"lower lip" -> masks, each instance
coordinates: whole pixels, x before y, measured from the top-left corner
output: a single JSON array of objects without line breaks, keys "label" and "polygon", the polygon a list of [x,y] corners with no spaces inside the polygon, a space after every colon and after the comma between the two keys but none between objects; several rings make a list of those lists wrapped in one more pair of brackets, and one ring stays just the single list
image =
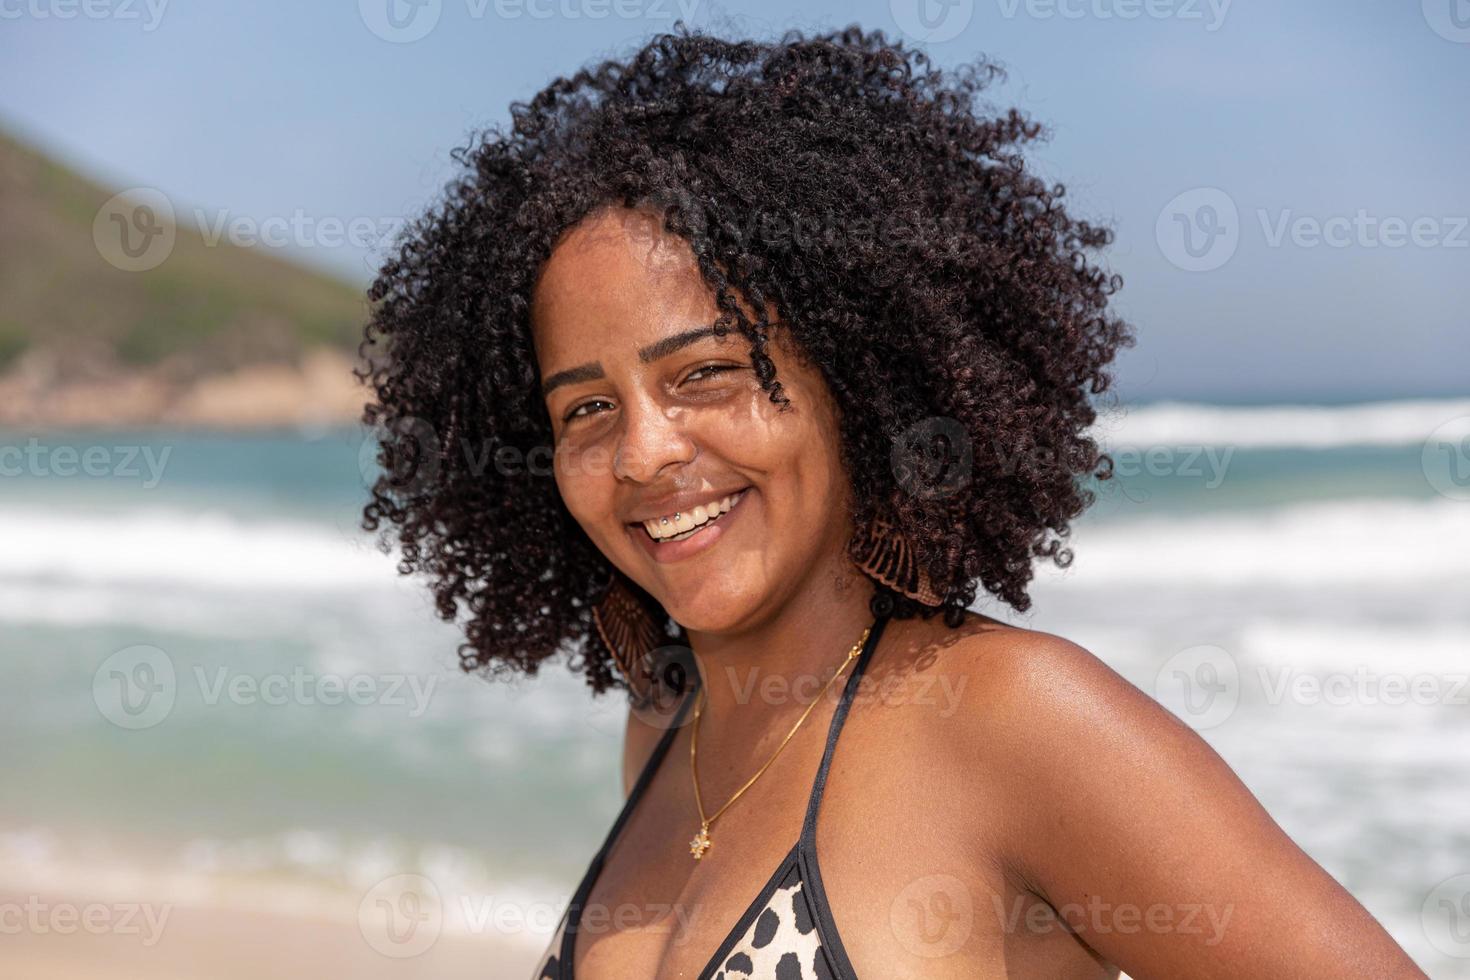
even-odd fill
[{"label": "lower lip", "polygon": [[635,537],[648,555],[655,561],[661,563],[671,563],[684,560],[710,548],[727,533],[731,525],[743,512],[748,498],[753,488],[747,487],[731,508],[713,522],[701,528],[692,536],[676,541],[654,541],[641,524],[628,526],[628,533]]}]

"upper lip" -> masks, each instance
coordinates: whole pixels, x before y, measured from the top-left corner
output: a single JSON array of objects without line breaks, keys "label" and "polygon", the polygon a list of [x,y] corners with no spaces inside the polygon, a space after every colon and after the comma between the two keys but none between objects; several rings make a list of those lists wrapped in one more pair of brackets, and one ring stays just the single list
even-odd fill
[{"label": "upper lip", "polygon": [[626,518],[627,523],[636,524],[680,513],[691,512],[695,506],[711,504],[748,488],[748,484],[729,489],[713,491],[688,491],[676,493],[642,502],[630,512]]}]

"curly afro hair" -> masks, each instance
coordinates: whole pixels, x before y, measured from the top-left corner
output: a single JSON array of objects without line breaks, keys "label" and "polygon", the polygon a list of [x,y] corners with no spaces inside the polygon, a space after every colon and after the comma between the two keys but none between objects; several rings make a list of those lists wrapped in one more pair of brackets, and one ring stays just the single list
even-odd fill
[{"label": "curly afro hair", "polygon": [[[951,626],[976,599],[976,585],[1024,612],[1035,558],[1069,564],[1069,523],[1094,501],[1087,479],[1109,477],[1112,462],[1087,435],[1116,350],[1134,342],[1127,325],[1106,310],[1122,280],[1091,265],[1087,254],[1110,243],[1111,231],[1069,216],[1059,203],[1066,190],[1028,172],[1019,149],[1043,131],[1021,113],[981,111],[976,95],[1002,71],[984,58],[948,72],[932,67],[924,53],[858,27],[812,35],[792,30],[773,42],[722,40],[678,23],[623,61],[610,60],[552,82],[528,102],[511,105],[512,124],[477,133],[452,154],[462,171],[432,208],[408,226],[369,290],[372,307],[357,373],[373,390],[362,421],[377,428],[381,468],[361,519],[365,531],[396,525],[402,574],[427,573],[442,619],[464,618],[463,669],[493,675],[528,673],[563,651],[596,692],[625,685],[591,618],[615,572],[564,507],[548,464],[552,439],[529,332],[532,289],[559,236],[592,212],[607,205],[646,209],[689,245],[722,317],[746,338],[761,387],[778,405],[786,399],[766,348],[774,330],[787,330],[804,356],[820,368],[841,412],[842,457],[854,490],[856,541],[886,525],[902,533],[944,604],[936,609],[880,587],[874,600],[898,619],[942,610]],[[932,445],[904,448],[916,439],[943,445],[950,471],[935,470]]]}]

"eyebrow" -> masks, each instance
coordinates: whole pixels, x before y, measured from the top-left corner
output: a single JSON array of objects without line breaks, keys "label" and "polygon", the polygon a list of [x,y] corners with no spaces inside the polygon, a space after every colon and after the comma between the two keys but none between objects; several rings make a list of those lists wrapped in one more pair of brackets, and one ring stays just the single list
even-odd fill
[{"label": "eyebrow", "polygon": [[[641,362],[648,363],[665,357],[708,336],[715,335],[716,331],[712,324],[676,333],[640,349],[637,354]],[[597,379],[604,377],[604,370],[599,362],[589,362],[553,374],[543,380],[541,385],[543,398],[547,396],[556,388],[562,385]]]}]

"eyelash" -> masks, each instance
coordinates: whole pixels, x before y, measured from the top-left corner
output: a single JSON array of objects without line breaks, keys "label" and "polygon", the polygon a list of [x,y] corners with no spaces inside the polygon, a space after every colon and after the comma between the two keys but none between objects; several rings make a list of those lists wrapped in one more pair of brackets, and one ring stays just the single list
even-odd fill
[{"label": "eyelash", "polygon": [[[710,372],[706,377],[698,380],[707,380],[709,376],[739,369],[733,365],[708,364],[695,369],[685,378],[686,382],[695,376],[704,372]],[[607,405],[607,401],[596,400],[578,405],[568,412],[563,421],[569,422],[581,416],[582,409],[597,405]]]}]

